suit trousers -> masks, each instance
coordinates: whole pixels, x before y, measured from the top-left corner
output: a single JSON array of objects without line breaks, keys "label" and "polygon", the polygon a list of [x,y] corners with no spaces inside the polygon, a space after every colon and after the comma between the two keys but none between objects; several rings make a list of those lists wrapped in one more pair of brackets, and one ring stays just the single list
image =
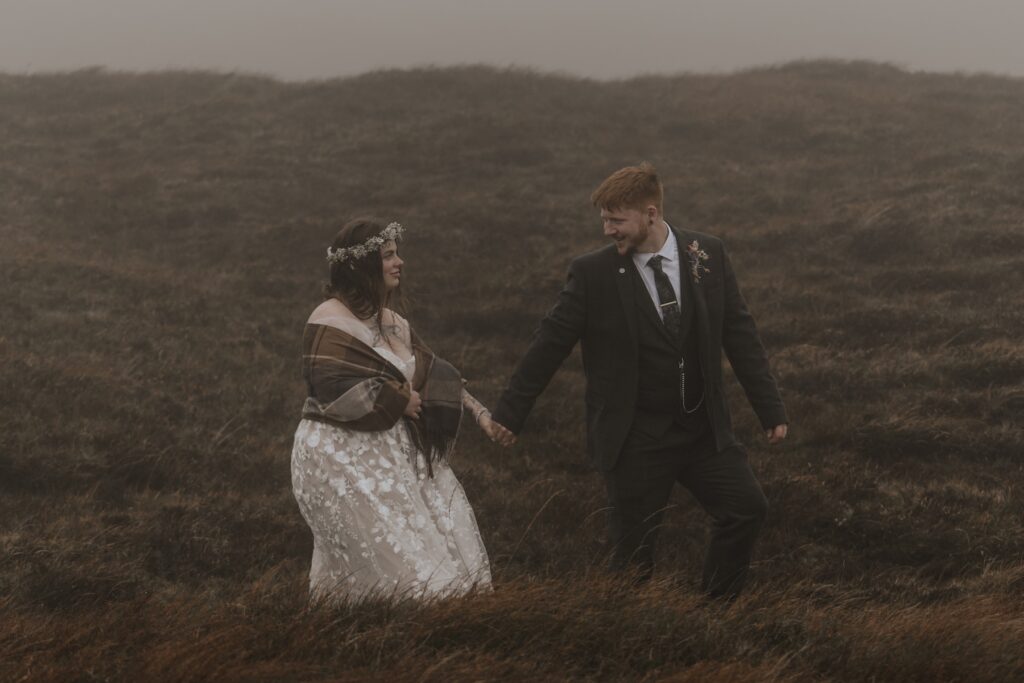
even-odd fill
[{"label": "suit trousers", "polygon": [[638,412],[615,467],[605,475],[609,501],[609,530],[613,548],[611,567],[614,571],[635,570],[640,581],[647,581],[653,573],[655,544],[663,515],[674,485],[678,482],[688,489],[712,518],[712,530],[702,578],[702,590],[714,597],[733,598],[738,595],[746,579],[755,541],[767,511],[767,500],[749,465],[746,452],[739,446],[716,453],[714,434],[710,427],[696,432],[672,421],[665,431],[664,421],[645,419],[651,417]]}]

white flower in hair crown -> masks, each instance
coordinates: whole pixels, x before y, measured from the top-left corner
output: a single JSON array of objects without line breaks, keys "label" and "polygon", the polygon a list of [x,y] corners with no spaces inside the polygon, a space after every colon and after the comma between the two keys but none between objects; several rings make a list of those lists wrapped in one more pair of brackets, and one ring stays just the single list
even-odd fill
[{"label": "white flower in hair crown", "polygon": [[382,246],[389,241],[401,239],[404,229],[400,223],[392,222],[379,233],[360,244],[352,247],[334,249],[327,247],[327,260],[331,263],[339,263],[354,259],[360,259],[375,251],[379,251]]}]

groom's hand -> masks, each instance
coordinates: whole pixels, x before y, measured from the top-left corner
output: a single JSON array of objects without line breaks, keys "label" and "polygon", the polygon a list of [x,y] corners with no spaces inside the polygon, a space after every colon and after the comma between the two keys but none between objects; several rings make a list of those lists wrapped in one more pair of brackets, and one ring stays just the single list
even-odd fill
[{"label": "groom's hand", "polygon": [[766,436],[770,444],[775,444],[779,443],[785,439],[787,434],[788,429],[788,424],[781,424],[773,427],[773,428],[766,430]]}]

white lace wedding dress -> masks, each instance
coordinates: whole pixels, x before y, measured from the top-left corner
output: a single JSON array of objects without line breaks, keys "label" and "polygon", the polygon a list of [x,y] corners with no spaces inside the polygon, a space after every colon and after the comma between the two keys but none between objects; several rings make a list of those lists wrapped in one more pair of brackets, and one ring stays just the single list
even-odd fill
[{"label": "white lace wedding dress", "polygon": [[[315,597],[357,597],[373,593],[421,596],[457,594],[492,584],[489,563],[471,506],[447,461],[433,462],[433,478],[429,477],[424,457],[413,444],[403,420],[388,430],[376,432],[356,431],[304,418],[295,432],[291,469],[294,496],[315,540],[310,575],[310,594]],[[329,316],[309,321],[333,325],[361,339],[411,379],[415,368],[415,357],[402,358],[386,346],[362,323],[345,317]],[[396,315],[393,319],[404,341],[409,339],[407,323]]]}]

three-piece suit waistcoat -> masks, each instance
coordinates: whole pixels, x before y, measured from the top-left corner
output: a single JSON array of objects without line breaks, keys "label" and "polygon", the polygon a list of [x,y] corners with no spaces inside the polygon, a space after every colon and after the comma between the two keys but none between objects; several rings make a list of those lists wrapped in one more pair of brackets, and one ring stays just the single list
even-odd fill
[{"label": "three-piece suit waistcoat", "polygon": [[632,273],[638,316],[638,388],[636,410],[648,413],[670,415],[688,431],[704,431],[708,425],[706,412],[703,407],[688,415],[684,413],[681,399],[679,362],[682,357],[686,371],[686,407],[691,410],[700,403],[705,389],[701,370],[695,310],[690,287],[685,281],[680,283],[680,310],[682,315],[681,344],[675,342],[662,321],[636,269]]}]

